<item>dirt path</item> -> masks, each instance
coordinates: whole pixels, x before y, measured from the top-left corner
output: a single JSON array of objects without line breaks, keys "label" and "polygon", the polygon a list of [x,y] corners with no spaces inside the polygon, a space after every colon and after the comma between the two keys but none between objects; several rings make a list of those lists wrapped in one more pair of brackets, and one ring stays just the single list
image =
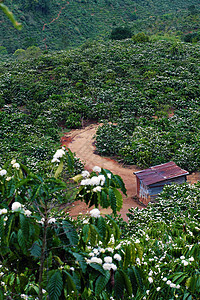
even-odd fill
[{"label": "dirt path", "polygon": [[[94,142],[94,136],[99,125],[97,124],[93,124],[81,129],[73,130],[69,133],[68,133],[61,139],[62,145],[65,145],[70,148],[71,151],[76,153],[77,157],[79,157],[84,164],[85,162],[85,168],[90,172],[94,166],[97,166],[108,169],[112,172],[121,176],[125,184],[127,191],[127,198],[125,195],[123,202],[123,207],[120,212],[124,220],[128,220],[126,214],[129,208],[134,207],[138,207],[142,208],[142,206],[132,198],[136,195],[136,179],[133,173],[134,172],[139,170],[139,168],[135,166],[123,167],[123,165],[118,163],[115,161],[105,157],[102,157],[94,153],[95,149]],[[70,207],[70,215],[75,216],[81,213],[86,214],[89,208],[81,201],[76,201],[72,207]],[[102,209],[101,212],[104,213],[110,213],[112,209]]]},{"label": "dirt path", "polygon": [[[68,133],[62,137],[61,141],[62,145],[69,147],[71,151],[76,153],[77,157],[79,157],[84,164],[85,162],[85,168],[90,172],[94,166],[97,166],[108,169],[112,172],[121,176],[125,184],[127,191],[127,197],[124,196],[123,202],[123,206],[120,212],[124,220],[128,221],[126,214],[129,208],[134,207],[143,207],[132,198],[136,195],[136,180],[135,176],[133,172],[140,170],[137,166],[133,166],[125,167],[115,161],[105,157],[102,157],[94,153],[95,151],[94,140],[94,136],[99,125],[97,124],[93,124],[81,129],[72,130]],[[76,217],[79,213],[86,214],[89,209],[84,202],[76,201],[69,209],[70,215]],[[188,176],[188,181],[192,183],[197,182],[197,180],[200,180],[200,172],[196,172]],[[101,211],[104,215],[104,213],[110,213],[112,209],[102,209]]]}]

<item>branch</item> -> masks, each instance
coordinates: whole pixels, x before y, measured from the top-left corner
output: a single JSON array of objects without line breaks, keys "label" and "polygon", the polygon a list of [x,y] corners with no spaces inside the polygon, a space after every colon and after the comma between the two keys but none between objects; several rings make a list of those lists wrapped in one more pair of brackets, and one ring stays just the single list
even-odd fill
[{"label": "branch", "polygon": [[0,0],[0,9],[5,13],[12,23],[14,27],[18,30],[21,30],[22,28],[22,24],[17,22],[13,14],[8,8],[7,6],[2,3],[3,1],[4,0]]}]

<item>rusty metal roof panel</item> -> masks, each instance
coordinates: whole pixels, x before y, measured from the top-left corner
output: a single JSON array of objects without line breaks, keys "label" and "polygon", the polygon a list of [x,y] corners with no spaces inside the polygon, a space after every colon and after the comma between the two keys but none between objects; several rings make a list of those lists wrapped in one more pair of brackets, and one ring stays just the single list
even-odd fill
[{"label": "rusty metal roof panel", "polygon": [[190,174],[186,171],[177,166],[173,161],[171,161],[169,162],[164,164],[153,166],[147,169],[133,173],[139,178],[139,180],[143,182],[143,184],[148,185],[154,184],[154,183],[167,180],[181,176]]}]

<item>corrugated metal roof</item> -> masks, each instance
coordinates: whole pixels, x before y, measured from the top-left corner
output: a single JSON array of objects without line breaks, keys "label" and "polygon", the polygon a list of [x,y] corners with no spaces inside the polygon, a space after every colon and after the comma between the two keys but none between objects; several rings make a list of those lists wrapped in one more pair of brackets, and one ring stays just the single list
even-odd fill
[{"label": "corrugated metal roof", "polygon": [[153,166],[147,169],[133,173],[139,178],[140,182],[141,181],[146,185],[150,185],[155,183],[158,182],[167,180],[181,176],[190,174],[186,171],[177,166],[173,161],[170,161],[170,162],[159,165]]}]

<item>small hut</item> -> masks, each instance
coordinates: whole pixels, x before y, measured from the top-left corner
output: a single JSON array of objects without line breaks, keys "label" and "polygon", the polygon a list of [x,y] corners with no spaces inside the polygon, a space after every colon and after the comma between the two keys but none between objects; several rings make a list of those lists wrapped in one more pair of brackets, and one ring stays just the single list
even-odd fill
[{"label": "small hut", "polygon": [[153,202],[158,195],[160,193],[161,193],[165,184],[170,184],[175,183],[179,184],[183,183],[187,181],[187,175],[190,174],[186,171],[177,166],[173,161],[159,165],[153,166],[147,169],[133,173],[136,175],[137,187],[137,197],[146,205],[149,201]]}]

